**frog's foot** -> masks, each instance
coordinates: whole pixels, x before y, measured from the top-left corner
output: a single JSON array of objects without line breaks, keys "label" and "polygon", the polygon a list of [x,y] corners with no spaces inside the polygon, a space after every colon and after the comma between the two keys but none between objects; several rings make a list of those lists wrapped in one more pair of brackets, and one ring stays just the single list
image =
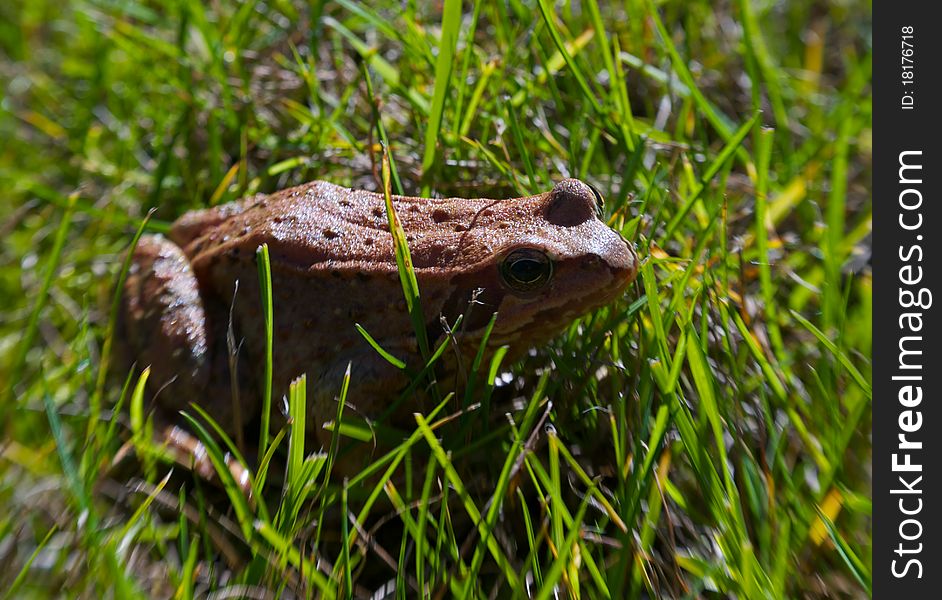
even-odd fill
[{"label": "frog's foot", "polygon": [[[204,444],[192,434],[177,426],[168,426],[164,431],[164,441],[166,449],[175,462],[189,469],[204,479],[211,481],[216,479],[218,474],[209,456],[209,452]],[[235,482],[246,496],[251,496],[250,474],[246,467],[237,461],[230,453],[226,453],[224,457],[227,467]]]},{"label": "frog's foot", "polygon": [[206,388],[210,375],[210,343],[206,315],[197,280],[186,257],[178,246],[161,236],[143,236],[136,247],[131,268],[124,287],[122,325],[128,342],[141,367],[150,366],[150,381],[154,389],[171,388],[160,398],[164,408],[179,409],[186,407],[188,398],[198,397]]}]

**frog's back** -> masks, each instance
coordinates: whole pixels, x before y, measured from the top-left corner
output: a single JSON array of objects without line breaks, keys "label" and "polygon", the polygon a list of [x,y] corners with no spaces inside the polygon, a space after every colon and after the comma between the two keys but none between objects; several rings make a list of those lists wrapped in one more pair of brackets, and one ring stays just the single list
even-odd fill
[{"label": "frog's back", "polygon": [[[273,266],[282,269],[295,269],[309,275],[316,271],[334,271],[366,273],[395,273],[396,265],[383,196],[373,192],[349,189],[322,181],[315,181],[270,195],[259,195],[214,208],[187,213],[174,223],[171,237],[185,252],[198,274],[211,270],[217,264],[252,260],[256,249],[263,244],[268,245]],[[498,201],[489,199],[423,198],[393,196],[392,200],[407,237],[416,270],[442,274],[447,271],[462,269],[485,258],[495,247],[483,232],[490,231],[490,237],[508,238],[510,224],[533,222],[533,214],[540,211],[533,198]]]},{"label": "frog's back", "polygon": [[389,234],[381,228],[386,224],[381,200],[369,192],[353,191],[322,181],[316,181],[269,195],[256,195],[237,202],[185,214],[175,222],[170,237],[182,247],[198,272],[209,270],[220,261],[252,260],[255,250],[263,244],[268,244],[273,265],[306,269],[338,261],[382,261],[391,251],[387,249],[388,244],[376,243]]}]

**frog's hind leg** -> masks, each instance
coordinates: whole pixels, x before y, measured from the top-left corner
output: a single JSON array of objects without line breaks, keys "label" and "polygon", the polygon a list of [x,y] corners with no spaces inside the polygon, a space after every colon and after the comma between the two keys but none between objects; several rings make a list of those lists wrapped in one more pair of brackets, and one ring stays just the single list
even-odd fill
[{"label": "frog's hind leg", "polygon": [[123,292],[122,337],[140,367],[150,367],[149,386],[154,390],[160,390],[160,406],[171,410],[180,410],[205,393],[211,374],[211,343],[204,304],[199,292],[199,286],[188,260],[179,247],[162,236],[142,236],[132,257],[132,266],[125,283]]},{"label": "frog's hind leg", "polygon": [[[132,266],[123,289],[123,309],[120,334],[127,352],[136,359],[140,368],[150,367],[148,387],[154,395],[156,424],[163,429],[163,440],[170,455],[177,462],[192,469],[202,476],[211,479],[214,470],[203,445],[194,435],[178,427],[178,411],[185,410],[194,415],[190,403],[201,405],[223,430],[232,432],[244,454],[241,431],[232,430],[252,418],[256,410],[253,397],[234,402],[230,362],[226,346],[225,322],[210,319],[209,314],[225,314],[226,310],[214,299],[201,296],[198,282],[187,258],[178,245],[161,236],[143,236],[132,257]],[[247,472],[235,460],[227,456],[230,470],[240,486],[246,490]],[[245,388],[240,372],[234,388]],[[240,410],[244,408],[247,413],[243,419]]]},{"label": "frog's hind leg", "polygon": [[[175,425],[169,425],[164,429],[163,438],[166,450],[171,458],[177,463],[209,481],[214,480],[218,474],[209,456],[209,451],[197,437],[188,431]],[[245,465],[241,464],[231,453],[225,452],[223,459],[236,484],[243,493],[249,495],[251,490],[250,475]]]}]

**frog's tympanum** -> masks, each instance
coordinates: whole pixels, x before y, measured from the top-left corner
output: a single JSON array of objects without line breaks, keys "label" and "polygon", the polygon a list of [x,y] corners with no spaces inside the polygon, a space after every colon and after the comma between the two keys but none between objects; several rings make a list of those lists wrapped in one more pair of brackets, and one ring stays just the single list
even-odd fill
[{"label": "frog's tympanum", "polygon": [[[418,372],[422,362],[402,291],[382,195],[317,181],[302,186],[184,215],[174,223],[168,237],[144,236],[137,247],[124,291],[124,335],[140,366],[151,365],[149,384],[159,406],[173,412],[200,403],[225,429],[259,416],[266,333],[259,292],[256,251],[263,243],[269,247],[273,289],[273,406],[278,407],[292,379],[307,374],[309,431],[321,431],[324,423],[337,418],[337,396],[348,364],[352,365],[346,412],[369,418],[380,416],[410,382],[407,375],[378,354],[353,326],[358,323],[383,348]],[[578,317],[617,298],[636,275],[638,260],[630,245],[600,219],[602,198],[593,188],[578,180],[567,178],[543,194],[513,199],[436,199],[393,197],[393,204],[408,239],[430,343],[434,349],[459,316],[464,316],[441,360],[439,381],[461,382],[467,374],[492,315],[497,312],[485,359],[499,346],[510,345],[510,359],[556,335]],[[226,338],[231,325],[239,360],[232,362]],[[404,416],[426,408],[412,404],[399,409]]]}]

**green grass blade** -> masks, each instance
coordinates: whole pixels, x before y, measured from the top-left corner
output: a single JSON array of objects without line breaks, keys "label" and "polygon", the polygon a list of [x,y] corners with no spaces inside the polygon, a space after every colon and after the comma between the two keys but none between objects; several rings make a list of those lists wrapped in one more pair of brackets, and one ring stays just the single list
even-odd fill
[{"label": "green grass blade", "polygon": [[148,226],[155,211],[151,208],[139,225],[125,255],[116,282],[114,295],[110,306],[108,323],[102,348],[101,361],[98,372],[95,390],[90,400],[90,413],[95,418],[91,420],[87,435],[91,436],[98,421],[101,410],[101,405],[110,364],[115,332],[119,316],[120,306],[124,284],[131,266],[134,252],[141,237]]},{"label": "green grass blade", "polygon": [[556,26],[554,11],[548,0],[537,0],[540,11],[547,29],[558,51],[564,59],[566,64],[575,78],[583,94],[584,99],[589,103],[591,109],[596,113],[603,112],[595,94],[590,87],[587,80],[567,49]]},{"label": "green grass blade", "polygon": [[390,86],[400,90],[411,101],[415,108],[426,116],[430,113],[429,101],[414,88],[402,86],[398,70],[370,47],[346,27],[335,19],[329,16],[324,16],[322,22],[328,27],[338,32],[354,47],[359,54],[386,82]]},{"label": "green grass blade", "polygon": [[406,369],[406,363],[402,360],[396,357],[384,349],[359,323],[355,323],[355,328],[373,349],[388,362],[393,366],[399,369]]},{"label": "green grass blade", "polygon": [[[560,540],[555,559],[544,577],[543,585],[536,595],[537,600],[546,600],[554,596],[556,592],[556,587],[566,572],[574,566],[570,562],[570,557],[578,539],[583,530],[583,520],[589,504],[588,495],[581,501],[577,512],[573,519],[569,530],[564,538]],[[569,578],[570,586],[578,582],[578,578]]]},{"label": "green grass blade", "polygon": [[181,415],[206,449],[206,456],[210,461],[225,490],[234,512],[242,533],[246,542],[251,542],[254,530],[253,526],[256,520],[252,509],[243,491],[236,481],[224,457],[222,450],[203,425],[193,417],[182,411]]},{"label": "green grass blade", "polygon": [[312,582],[323,598],[330,599],[336,598],[336,585],[329,580],[317,567],[314,561],[300,551],[273,528],[270,524],[263,521],[256,521],[254,525],[254,531],[281,555],[285,556],[290,564],[299,570],[303,579]]},{"label": "green grass blade", "polygon": [[792,310],[792,316],[804,327],[817,338],[820,343],[832,353],[860,387],[866,395],[868,399],[872,400],[872,387],[868,380],[857,368],[846,354],[840,350],[834,342],[822,331],[800,314]]},{"label": "green grass blade", "polygon": [[[710,123],[728,143],[733,133],[731,120],[720,112],[713,104],[709,102],[697,86],[692,74],[687,66],[688,62],[682,58],[665,26],[653,1],[647,0],[646,7],[653,23],[671,60],[672,66],[682,81],[687,87],[695,103]],[[748,155],[743,151],[739,151],[740,156],[748,165]]]},{"label": "green grass blade", "polygon": [[848,569],[854,577],[864,588],[869,594],[872,589],[872,574],[864,562],[853,550],[837,529],[831,519],[819,509],[818,515],[824,523],[830,538]]},{"label": "green grass blade", "polygon": [[848,156],[856,119],[848,118],[840,126],[835,144],[830,181],[830,192],[828,196],[825,215],[826,221],[826,229],[822,239],[822,251],[827,284],[822,290],[823,326],[824,330],[830,332],[832,328],[839,328],[842,303],[842,295],[840,271],[844,256],[841,252],[845,226],[845,214],[847,187]]},{"label": "green grass blade", "polygon": [[394,253],[400,280],[409,315],[415,331],[421,355],[426,359],[429,355],[429,345],[421,303],[419,287],[405,234],[395,209],[390,192],[390,165],[388,155],[384,147],[382,163],[383,190],[389,229],[393,239]]},{"label": "green grass blade", "polygon": [[764,306],[771,344],[779,361],[786,353],[778,320],[777,306],[771,272],[771,260],[769,252],[768,235],[769,224],[767,206],[769,183],[769,169],[774,133],[773,129],[761,128],[757,132],[756,142],[757,164],[757,181],[755,214],[756,230],[756,250],[758,254],[758,263],[761,289],[764,301]]},{"label": "green grass blade", "polygon": [[519,580],[509,560],[494,538],[489,533],[481,514],[464,484],[425,418],[416,412],[415,416],[419,431],[431,448],[435,459],[442,468],[446,477],[458,495],[468,515],[476,526],[478,533],[512,589],[517,589],[519,585]]},{"label": "green grass blade", "polygon": [[713,377],[706,358],[703,354],[696,331],[691,326],[687,333],[691,341],[686,344],[686,357],[699,401],[699,408],[706,416],[713,434],[718,460],[723,477],[727,492],[732,495],[735,491],[735,486],[728,468],[729,461],[727,455],[723,424],[719,405],[715,394]]},{"label": "green grass blade", "polygon": [[[450,87],[451,77],[461,22],[461,14],[462,4],[461,0],[444,0],[441,29],[441,37],[436,61],[434,89],[427,127],[425,133],[425,146],[422,161],[422,168],[423,178],[427,181],[431,172],[436,156],[436,151],[444,112],[444,108]],[[423,189],[423,195],[429,194],[428,183]]]},{"label": "green grass blade", "polygon": [[684,205],[675,215],[667,225],[665,239],[669,239],[679,225],[683,221],[712,180],[734,153],[740,149],[743,142],[758,121],[761,113],[754,113],[752,117],[740,126],[733,134],[729,136],[726,144],[723,149],[712,162],[700,178]]},{"label": "green grass blade", "polygon": [[25,364],[27,355],[33,343],[38,328],[40,316],[47,303],[52,285],[61,260],[67,235],[72,224],[72,216],[78,195],[73,193],[69,198],[61,220],[56,232],[40,289],[36,295],[34,303],[22,335],[10,374],[11,385],[7,385],[0,407],[0,422],[7,423],[6,412],[11,405],[15,392],[15,382],[20,381]]},{"label": "green grass blade", "polygon": [[260,290],[260,303],[264,325],[264,354],[262,358],[264,369],[262,381],[262,395],[261,418],[259,445],[259,456],[265,455],[269,445],[272,402],[273,352],[273,302],[271,265],[267,243],[260,245],[256,252],[256,260]]},{"label": "green grass blade", "polygon": [[29,574],[31,568],[36,559],[45,548],[58,528],[54,524],[33,551],[13,580],[2,597],[3,600],[9,600],[18,597],[17,593],[24,583]]},{"label": "green grass blade", "polygon": [[[392,148],[379,108],[379,104],[375,96],[372,79],[367,64],[364,62],[361,66],[361,72],[366,84],[367,98],[370,103],[372,115],[376,129],[384,149],[388,149]],[[384,151],[384,155],[388,157],[389,162],[390,174],[397,194],[401,195],[405,193],[400,179],[397,165],[392,152]]]}]

